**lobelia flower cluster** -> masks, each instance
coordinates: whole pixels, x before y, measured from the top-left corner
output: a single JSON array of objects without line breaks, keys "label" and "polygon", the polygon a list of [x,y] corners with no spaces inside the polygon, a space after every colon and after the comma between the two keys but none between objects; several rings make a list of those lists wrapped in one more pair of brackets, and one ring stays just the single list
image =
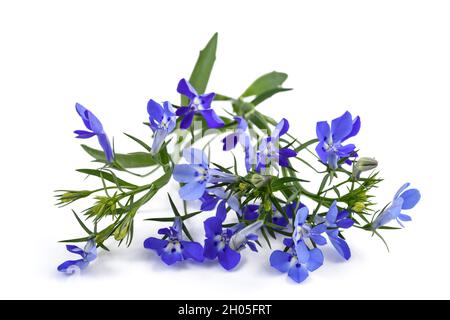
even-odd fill
[{"label": "lobelia flower cluster", "polygon": [[[82,216],[72,211],[87,236],[62,241],[69,243],[86,243],[84,249],[68,244],[67,251],[80,255],[82,259],[66,261],[57,267],[58,271],[70,274],[86,268],[97,256],[97,248],[109,251],[108,245],[113,241],[130,245],[133,239],[135,218],[140,209],[167,185],[176,182],[178,186],[178,200],[184,204],[181,212],[169,194],[168,200],[173,216],[151,217],[146,220],[168,223],[158,231],[159,236],[147,237],[142,247],[153,251],[166,264],[184,263],[188,259],[198,264],[214,259],[226,270],[235,269],[248,250],[258,252],[258,248],[266,245],[272,250],[267,264],[298,282],[304,281],[310,273],[321,267],[324,261],[322,246],[331,245],[343,260],[350,260],[351,250],[343,234],[350,229],[359,229],[381,237],[381,231],[397,229],[412,218],[403,212],[413,208],[420,199],[420,192],[406,184],[399,189],[391,203],[381,210],[375,210],[371,191],[382,181],[375,170],[379,164],[374,158],[359,157],[360,149],[349,141],[360,132],[361,120],[347,111],[331,121],[319,121],[310,140],[303,142],[289,133],[290,123],[286,118],[276,120],[258,111],[257,106],[277,93],[291,90],[282,86],[287,77],[284,73],[272,72],[259,77],[237,98],[211,92],[205,93],[215,58],[217,39],[216,33],[201,52],[189,81],[183,78],[178,82],[177,91],[181,96],[181,105],[176,105],[166,101],[160,103],[152,99],[147,103],[149,135],[143,139],[126,134],[142,150],[131,153],[118,153],[109,139],[99,119],[88,109],[77,103],[76,109],[86,129],[75,131],[77,138],[86,139],[96,136],[101,150],[82,145],[83,149],[100,165],[95,168],[79,169],[80,173],[99,179],[99,188],[91,190],[60,190],[57,197],[61,206],[69,205],[81,199],[91,199],[91,206],[81,211]],[[188,228],[200,215],[204,215],[203,224],[204,234],[192,236]],[[129,182],[126,176],[145,181],[141,185]],[[228,116],[218,116],[220,103]],[[207,151],[218,146],[221,151],[212,155]],[[229,165],[220,159],[234,159]],[[306,177],[314,176],[315,181]]]}]

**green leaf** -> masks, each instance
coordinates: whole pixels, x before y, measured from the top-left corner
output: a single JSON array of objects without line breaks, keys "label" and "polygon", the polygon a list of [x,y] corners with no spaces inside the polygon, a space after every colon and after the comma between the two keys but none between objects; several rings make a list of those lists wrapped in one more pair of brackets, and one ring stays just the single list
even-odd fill
[{"label": "green leaf", "polygon": [[318,139],[313,139],[308,141],[304,143],[297,142],[301,145],[299,147],[295,148],[295,150],[297,153],[311,145],[317,143],[318,141]]},{"label": "green leaf", "polygon": [[241,97],[257,96],[262,94],[266,92],[277,88],[281,86],[287,78],[288,76],[287,74],[274,71],[264,75],[260,77],[252,83],[242,95]]},{"label": "green leaf", "polygon": [[[114,167],[118,169],[123,168],[139,168],[148,167],[156,165],[156,163],[152,157],[151,153],[143,152],[137,152],[133,153],[125,154],[120,154],[116,153],[114,161],[117,165]],[[107,163],[105,156],[103,151],[92,148],[88,146],[81,144],[82,148],[92,157],[98,162]]]},{"label": "green leaf", "polygon": [[136,142],[149,152],[151,152],[151,147],[141,140],[129,134],[125,133],[123,134],[125,135]]},{"label": "green leaf", "polygon": [[255,97],[255,99],[251,101],[252,104],[256,106],[264,101],[268,99],[274,95],[281,92],[284,92],[292,90],[291,88],[276,88],[269,90]]},{"label": "green leaf", "polygon": [[[192,86],[196,89],[199,94],[203,94],[205,92],[211,73],[215,60],[217,47],[218,33],[215,33],[206,46],[203,50],[201,50],[198,58],[189,80]],[[181,105],[187,105],[188,101],[187,97],[181,96]]]},{"label": "green leaf", "polygon": [[129,188],[133,189],[138,187],[137,186],[121,179],[108,172],[103,171],[94,169],[78,169],[77,172],[83,173],[88,175],[95,176],[119,185],[121,187]]}]

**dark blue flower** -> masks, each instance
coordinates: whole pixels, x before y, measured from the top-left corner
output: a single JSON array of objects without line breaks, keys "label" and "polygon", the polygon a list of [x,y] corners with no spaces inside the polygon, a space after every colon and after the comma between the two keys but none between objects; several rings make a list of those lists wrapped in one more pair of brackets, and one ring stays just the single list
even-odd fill
[{"label": "dark blue flower", "polygon": [[298,283],[303,282],[308,277],[309,273],[318,269],[323,263],[324,258],[322,253],[319,249],[315,248],[311,250],[308,249],[308,254],[301,257],[298,256],[294,247],[294,241],[289,238],[284,239],[284,243],[289,250],[286,252],[279,250],[272,252],[270,259],[271,266],[281,272],[285,273],[287,272],[289,277]]},{"label": "dark blue flower", "polygon": [[154,154],[158,152],[160,148],[168,134],[172,132],[176,125],[176,118],[175,114],[171,105],[168,101],[163,102],[163,107],[152,99],[148,101],[147,110],[149,115],[150,127],[154,134],[154,138],[152,146],[152,153]]},{"label": "dark blue flower", "polygon": [[338,166],[338,161],[342,158],[348,158],[356,155],[355,150],[355,145],[351,144],[346,145],[342,145],[346,140],[354,136],[359,132],[361,124],[359,116],[352,120],[352,115],[347,111],[340,117],[333,120],[332,119],[331,130],[329,125],[326,121],[318,122],[316,127],[316,131],[319,142],[318,146],[316,147],[316,151],[319,157],[324,164],[328,164],[332,169],[336,169]]},{"label": "dark blue flower", "polygon": [[346,210],[339,211],[335,200],[330,207],[328,212],[325,217],[316,216],[316,223],[323,223],[328,227],[326,232],[331,243],[336,250],[344,259],[349,260],[351,256],[351,252],[349,247],[345,240],[339,235],[340,229],[347,229],[353,226],[354,222],[349,216],[351,214]]},{"label": "dark blue flower", "polygon": [[255,155],[254,154],[254,150],[251,143],[251,139],[250,135],[246,132],[248,127],[248,125],[244,118],[240,117],[234,117],[237,123],[237,127],[236,131],[232,133],[227,136],[222,140],[223,144],[223,150],[228,151],[234,149],[238,143],[242,145],[244,149],[245,153],[245,161],[246,169],[248,172],[251,170]]},{"label": "dark blue flower", "polygon": [[419,201],[421,197],[420,193],[417,189],[413,189],[405,190],[411,185],[408,183],[406,183],[398,190],[394,197],[392,204],[377,217],[371,226],[374,230],[378,228],[387,224],[393,220],[395,220],[403,227],[402,221],[404,222],[412,220],[410,216],[402,213],[402,210],[408,210],[413,208]]},{"label": "dark blue flower", "polygon": [[225,173],[219,170],[210,168],[208,159],[204,152],[198,149],[191,148],[183,150],[183,156],[189,164],[179,164],[174,167],[173,176],[175,180],[186,184],[180,188],[179,193],[180,197],[184,200],[196,200],[203,196],[206,190],[208,184],[212,184],[222,182],[234,183],[237,179],[237,177],[231,174]]},{"label": "dark blue flower", "polygon": [[[255,226],[246,230],[243,223],[239,223],[232,227],[223,229],[222,224],[226,217],[226,211],[225,206],[221,203],[218,207],[217,212],[215,217],[211,217],[204,221],[205,235],[206,236],[204,250],[204,256],[209,259],[213,260],[217,258],[222,267],[227,270],[230,270],[237,266],[241,258],[239,251],[243,249],[247,246],[253,251],[256,251],[256,245],[252,242],[257,240],[257,236],[252,233],[261,227],[263,223],[259,223]],[[242,233],[238,233],[241,231],[245,231]]]},{"label": "dark blue flower", "polygon": [[199,95],[189,82],[182,78],[179,82],[177,89],[177,92],[187,97],[190,101],[188,106],[182,106],[176,111],[176,115],[182,117],[180,125],[180,129],[185,129],[189,128],[192,122],[194,115],[197,114],[201,115],[205,120],[209,128],[219,128],[224,126],[224,122],[217,115],[213,109],[211,109],[211,104],[215,97],[215,93],[211,93]]},{"label": "dark blue flower", "polygon": [[73,245],[67,245],[66,247],[69,252],[77,254],[81,256],[81,259],[75,260],[70,260],[66,261],[57,267],[57,271],[68,274],[72,274],[77,271],[85,269],[89,264],[91,262],[96,259],[97,255],[96,242],[92,239],[88,241],[83,249]]},{"label": "dark blue flower", "polygon": [[327,226],[324,223],[313,226],[307,222],[309,212],[308,207],[304,206],[299,208],[296,214],[293,229],[294,227],[292,238],[294,242],[294,246],[296,253],[297,257],[302,261],[308,261],[310,252],[308,245],[311,241],[317,245],[324,245],[328,242],[321,234],[327,230]]},{"label": "dark blue flower", "polygon": [[198,242],[184,241],[182,235],[182,220],[177,216],[172,227],[159,229],[158,233],[167,237],[167,239],[160,239],[152,237],[149,238],[144,241],[144,247],[147,249],[155,250],[160,257],[162,261],[168,265],[171,265],[179,261],[190,259],[200,262],[204,261],[203,252],[203,248]]},{"label": "dark blue flower", "polygon": [[74,131],[75,134],[77,134],[76,138],[85,139],[97,136],[99,143],[104,151],[107,162],[112,162],[114,157],[111,145],[109,140],[105,132],[101,123],[97,117],[90,111],[84,107],[80,104],[76,103],[76,110],[79,115],[82,119],[87,129],[92,131],[78,130]]},{"label": "dark blue flower", "polygon": [[[244,207],[242,211],[244,219],[249,220],[256,220],[259,216],[259,205],[255,204],[249,204]],[[275,206],[272,206],[273,213],[272,216],[272,223],[281,227],[284,228],[288,226],[289,222],[283,214],[277,210]],[[303,203],[299,205],[295,202],[294,202],[283,207],[283,208],[288,218],[291,219],[293,216],[295,210],[304,207]]]},{"label": "dark blue flower", "polygon": [[207,188],[203,195],[199,199],[202,203],[200,209],[202,211],[210,211],[215,209],[217,204],[220,201],[225,201],[229,206],[232,209],[241,216],[242,215],[242,211],[240,207],[239,201],[236,196],[226,191],[222,188],[218,187],[213,187],[211,188]]},{"label": "dark blue flower", "polygon": [[289,128],[289,123],[286,119],[282,119],[278,124],[270,136],[263,139],[259,147],[257,155],[258,163],[257,161],[256,171],[260,173],[262,169],[266,173],[270,174],[270,169],[273,167],[278,170],[278,165],[285,167],[289,167],[289,157],[294,157],[298,154],[294,150],[287,148],[279,148],[278,146],[280,137],[285,134],[286,134]]}]

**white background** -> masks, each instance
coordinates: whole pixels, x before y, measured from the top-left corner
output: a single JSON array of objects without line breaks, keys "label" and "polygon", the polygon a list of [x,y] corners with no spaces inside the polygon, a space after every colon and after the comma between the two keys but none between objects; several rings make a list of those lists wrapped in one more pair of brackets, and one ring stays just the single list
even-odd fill
[{"label": "white background", "polygon": [[[322,298],[450,298],[448,223],[448,164],[449,158],[448,109],[450,105],[450,6],[448,1],[230,1],[1,1],[0,3],[0,53],[1,163],[0,192],[2,200],[0,231],[2,242],[0,272],[0,298],[193,298],[301,299]],[[101,120],[120,151],[133,151],[138,147],[121,135],[124,131],[149,140],[149,131],[141,123],[147,119],[146,104],[149,98],[178,102],[176,84],[180,78],[189,76],[199,50],[216,30],[219,34],[218,56],[208,89],[237,97],[258,75],[274,70],[288,72],[286,85],[296,90],[278,95],[260,109],[278,119],[284,116],[290,120],[292,133],[304,140],[314,137],[316,121],[331,119],[348,110],[362,117],[362,131],[354,140],[364,156],[376,156],[385,179],[377,193],[380,207],[389,201],[399,186],[408,181],[422,191],[422,201],[411,213],[413,220],[404,231],[384,232],[392,250],[389,254],[378,239],[356,229],[346,233],[353,255],[350,262],[342,262],[332,250],[325,250],[327,263],[300,286],[268,266],[268,251],[257,255],[245,250],[239,269],[227,273],[214,263],[199,265],[188,263],[166,268],[155,254],[142,249],[142,241],[162,225],[141,221],[145,218],[170,214],[164,192],[137,217],[135,241],[130,248],[116,248],[110,253],[103,252],[82,276],[68,277],[56,272],[56,265],[72,257],[57,240],[83,235],[68,208],[56,209],[53,190],[61,188],[84,189],[95,181],[75,172],[76,168],[91,166],[89,157],[83,153],[72,131],[83,127],[74,109],[75,101],[92,109]],[[191,223],[201,241],[201,219],[197,228]],[[173,182],[167,189],[175,193]]]}]

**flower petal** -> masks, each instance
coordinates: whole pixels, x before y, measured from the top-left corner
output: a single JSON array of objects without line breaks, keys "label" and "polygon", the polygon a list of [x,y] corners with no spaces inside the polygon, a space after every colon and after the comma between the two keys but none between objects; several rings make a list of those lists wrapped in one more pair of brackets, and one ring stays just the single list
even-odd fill
[{"label": "flower petal", "polygon": [[57,267],[58,272],[62,272],[70,275],[75,273],[76,271],[85,269],[88,265],[90,263],[83,260],[84,259],[81,259],[77,260],[70,260],[66,261]]},{"label": "flower petal", "polygon": [[322,143],[328,140],[328,139],[330,135],[330,127],[328,123],[329,122],[323,121],[319,122],[317,122],[316,127],[316,132],[319,142]]},{"label": "flower petal", "polygon": [[331,132],[333,140],[333,142],[336,142],[341,141],[351,133],[353,127],[353,123],[351,114],[347,111],[341,116],[333,120],[332,121],[331,128]]},{"label": "flower petal", "polygon": [[419,201],[421,197],[421,196],[420,192],[416,189],[409,189],[401,194],[400,197],[404,200],[402,205],[402,209],[407,210],[407,209],[411,209],[416,206],[416,205]]},{"label": "flower petal", "polygon": [[358,115],[353,121],[352,125],[352,129],[350,133],[345,137],[341,140],[344,141],[352,137],[357,135],[359,133],[361,125],[360,117]]},{"label": "flower petal", "polygon": [[297,264],[296,264],[289,269],[288,274],[289,277],[298,283],[300,283],[304,281],[308,276],[309,275],[308,271],[303,265]]},{"label": "flower petal", "polygon": [[197,182],[193,181],[188,183],[179,189],[179,194],[182,199],[187,201],[196,200],[200,198],[203,194],[204,193],[206,188],[206,184],[204,183]]},{"label": "flower petal", "polygon": [[330,224],[335,224],[337,219],[338,212],[337,203],[336,201],[333,201],[332,205],[330,207],[328,212],[326,216],[326,221]]},{"label": "flower petal", "polygon": [[207,93],[209,94],[204,94],[200,96],[201,103],[203,108],[205,109],[209,109],[211,106],[212,101],[214,100],[215,94],[216,93]]},{"label": "flower petal", "polygon": [[179,261],[182,261],[183,259],[183,255],[179,252],[172,252],[162,251],[161,256],[161,260],[168,265],[172,265]]},{"label": "flower petal", "polygon": [[271,136],[275,139],[277,139],[285,134],[289,129],[289,123],[287,119],[283,118],[277,125],[273,131]]},{"label": "flower petal", "polygon": [[87,131],[81,130],[75,130],[74,133],[77,134],[76,138],[83,139],[87,139],[92,137],[96,135],[94,132]]},{"label": "flower petal", "polygon": [[192,259],[198,262],[203,262],[204,258],[203,254],[204,250],[202,246],[198,243],[196,242],[182,241],[180,242],[183,248],[182,251],[183,257],[186,259]]},{"label": "flower petal", "polygon": [[399,196],[400,198],[400,194],[410,186],[410,183],[405,183],[397,192],[394,197],[394,200],[398,198]]},{"label": "flower petal", "polygon": [[325,146],[323,142],[321,142],[316,146],[315,150],[321,161],[325,164],[327,163],[328,158],[328,154],[326,150],[325,151]]},{"label": "flower petal", "polygon": [[147,105],[147,111],[149,115],[150,120],[151,124],[153,122],[157,122],[158,124],[162,121],[164,112],[163,107],[158,103],[152,99],[150,99]]},{"label": "flower petal", "polygon": [[113,153],[111,145],[109,140],[106,134],[102,133],[101,134],[97,134],[98,140],[104,152],[107,162],[111,163],[113,160]]},{"label": "flower petal", "polygon": [[241,255],[236,251],[231,249],[230,247],[226,246],[223,251],[219,251],[218,256],[219,262],[224,269],[229,270],[230,270],[237,266],[240,261]]},{"label": "flower petal", "polygon": [[210,109],[206,109],[208,110],[203,110],[199,111],[205,120],[209,128],[220,128],[224,126],[224,123],[222,119],[218,116],[217,115],[214,110]]},{"label": "flower petal", "polygon": [[168,242],[167,240],[157,239],[159,238],[149,237],[151,238],[147,238],[144,242],[144,248],[154,250],[158,252],[159,255],[160,253],[160,251],[167,246]]},{"label": "flower petal", "polygon": [[195,113],[192,111],[190,111],[186,113],[180,123],[180,128],[183,129],[187,129],[191,126],[193,119]]},{"label": "flower petal", "polygon": [[203,165],[204,167],[208,167],[208,162],[209,164],[208,158],[204,152],[202,150],[194,148],[188,148],[183,150],[183,156],[186,161],[192,164]]},{"label": "flower petal", "polygon": [[203,253],[204,257],[208,259],[213,260],[217,257],[218,253],[218,251],[213,239],[205,239],[204,251]]},{"label": "flower petal", "polygon": [[178,164],[174,166],[173,174],[173,178],[178,182],[184,183],[188,183],[196,180],[197,174],[198,176],[198,171],[195,166],[194,166],[190,164]]},{"label": "flower petal", "polygon": [[69,252],[77,254],[81,256],[84,256],[85,254],[84,250],[74,245],[66,245],[66,248]]},{"label": "flower petal", "polygon": [[270,265],[274,268],[283,273],[288,271],[290,266],[290,261],[292,257],[292,255],[286,252],[281,251],[279,250],[275,250],[277,251],[273,251],[270,257]]},{"label": "flower petal", "polygon": [[180,80],[177,87],[177,92],[191,99],[192,99],[199,95],[198,94],[194,87],[185,79],[184,78]]},{"label": "flower petal", "polygon": [[345,240],[344,240],[338,236],[336,231],[336,233],[329,235],[330,242],[331,242],[333,246],[336,250],[344,259],[349,260],[351,256],[351,252],[349,247]]},{"label": "flower petal", "polygon": [[220,221],[216,217],[213,217],[206,219],[204,222],[205,236],[208,238],[213,238],[217,235],[221,234],[222,232],[222,225]]},{"label": "flower petal", "polygon": [[309,213],[309,209],[306,206],[299,208],[297,211],[294,224],[295,224],[295,226],[301,225],[305,222],[307,218]]},{"label": "flower petal", "polygon": [[310,251],[310,258],[307,263],[306,266],[307,269],[312,272],[313,271],[317,270],[319,267],[323,265],[324,257],[322,251],[319,249],[315,248]]}]

